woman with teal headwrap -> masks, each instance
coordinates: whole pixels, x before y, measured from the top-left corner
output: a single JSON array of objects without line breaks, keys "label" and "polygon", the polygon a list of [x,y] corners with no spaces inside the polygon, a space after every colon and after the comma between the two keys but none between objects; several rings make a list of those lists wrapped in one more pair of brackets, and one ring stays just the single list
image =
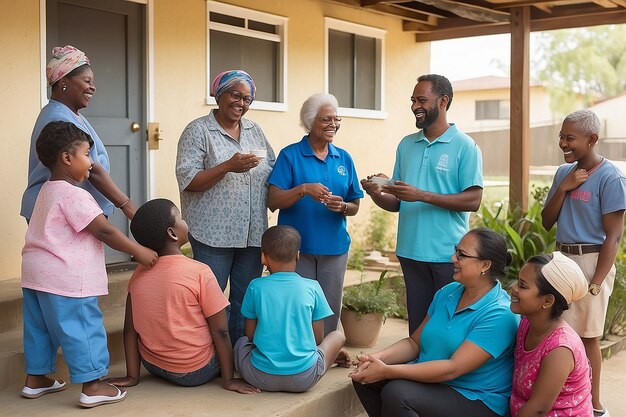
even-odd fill
[{"label": "woman with teal headwrap", "polygon": [[242,117],[248,110],[255,97],[256,86],[249,74],[241,70],[230,70],[218,74],[211,86],[211,96],[215,97],[218,107],[208,114],[193,121],[185,128],[179,140],[176,167],[176,173],[180,191],[182,215],[189,225],[189,238],[195,258],[211,267],[223,291],[226,287],[230,276],[230,303],[229,332],[233,343],[243,335],[243,318],[240,314],[241,305],[247,286],[252,279],[261,276],[260,250],[261,236],[267,228],[267,180],[274,164],[275,154],[260,126]]}]

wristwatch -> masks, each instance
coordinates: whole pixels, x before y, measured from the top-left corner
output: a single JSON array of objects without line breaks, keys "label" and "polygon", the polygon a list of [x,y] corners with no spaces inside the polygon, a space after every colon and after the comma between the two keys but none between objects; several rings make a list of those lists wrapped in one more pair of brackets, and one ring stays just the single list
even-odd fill
[{"label": "wristwatch", "polygon": [[601,284],[594,283],[590,283],[588,289],[589,293],[594,296],[596,296],[600,293],[601,289]]}]

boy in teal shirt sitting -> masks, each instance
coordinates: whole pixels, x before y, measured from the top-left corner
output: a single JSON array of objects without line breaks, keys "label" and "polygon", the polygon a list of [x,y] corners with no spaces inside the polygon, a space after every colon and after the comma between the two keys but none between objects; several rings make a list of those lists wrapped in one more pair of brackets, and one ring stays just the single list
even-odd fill
[{"label": "boy in teal shirt sitting", "polygon": [[245,381],[263,390],[272,391],[303,392],[314,386],[334,363],[344,367],[350,367],[350,357],[342,348],[345,342],[345,336],[336,330],[324,337],[324,318],[333,314],[317,281],[301,277],[295,272],[301,239],[297,229],[284,225],[270,227],[263,235],[261,245],[261,261],[270,271],[271,275],[253,280],[245,293],[241,313],[245,318],[245,335],[238,340],[234,348],[234,360],[236,369]]}]

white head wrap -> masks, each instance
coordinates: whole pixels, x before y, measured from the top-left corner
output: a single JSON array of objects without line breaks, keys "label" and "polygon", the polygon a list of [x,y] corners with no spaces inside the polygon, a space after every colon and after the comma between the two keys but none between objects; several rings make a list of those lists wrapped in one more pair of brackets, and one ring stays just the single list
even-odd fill
[{"label": "white head wrap", "polygon": [[565,299],[568,304],[584,297],[588,291],[588,282],[577,263],[560,252],[557,251],[552,254],[552,260],[541,268],[541,272],[546,279]]}]

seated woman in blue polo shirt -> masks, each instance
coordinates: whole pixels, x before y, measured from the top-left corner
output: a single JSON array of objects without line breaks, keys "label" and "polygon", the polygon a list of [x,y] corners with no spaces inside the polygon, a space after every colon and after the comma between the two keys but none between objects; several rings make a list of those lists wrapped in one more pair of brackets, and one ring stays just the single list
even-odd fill
[{"label": "seated woman in blue polo shirt", "polygon": [[351,375],[356,392],[370,417],[381,416],[389,417],[404,416],[437,417],[459,416],[470,417],[491,417],[508,415],[512,379],[514,346],[519,317],[510,311],[510,298],[496,278],[505,276],[505,270],[511,259],[504,238],[490,229],[481,228],[470,231],[462,238],[451,257],[454,267],[454,281],[436,293],[423,322],[412,335],[379,352],[357,356],[357,368]]},{"label": "seated woman in blue polo shirt", "polygon": [[296,272],[302,276],[318,281],[334,314],[325,319],[324,328],[325,335],[337,329],[350,240],[346,225],[346,217],[356,215],[363,193],[350,154],[332,143],[340,126],[341,118],[337,117],[338,102],[332,94],[313,94],[303,104],[300,114],[301,124],[308,133],[300,141],[286,147],[280,152],[269,180],[268,207],[273,211],[279,209],[278,224],[292,226],[300,233],[302,240]]}]

